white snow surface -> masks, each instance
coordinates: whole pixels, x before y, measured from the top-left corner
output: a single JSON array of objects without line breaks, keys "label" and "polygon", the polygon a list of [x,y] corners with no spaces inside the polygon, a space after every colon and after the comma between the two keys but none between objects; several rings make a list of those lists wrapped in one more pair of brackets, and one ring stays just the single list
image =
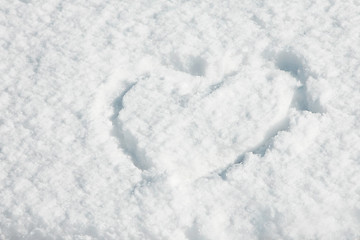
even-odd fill
[{"label": "white snow surface", "polygon": [[1,0],[0,8],[0,239],[180,239],[199,240],[222,239],[360,239],[360,2],[356,0],[292,0],[288,1],[234,0]]}]

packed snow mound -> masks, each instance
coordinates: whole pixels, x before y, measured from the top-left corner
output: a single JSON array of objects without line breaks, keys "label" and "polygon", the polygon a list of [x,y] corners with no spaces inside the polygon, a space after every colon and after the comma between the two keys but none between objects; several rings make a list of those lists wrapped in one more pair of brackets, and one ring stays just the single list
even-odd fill
[{"label": "packed snow mound", "polygon": [[210,0],[201,1],[59,0],[5,0],[0,5],[0,239],[184,239],[194,240],[229,239],[360,239],[360,106],[360,44],[360,4],[356,1],[307,0],[303,1],[230,1]]}]

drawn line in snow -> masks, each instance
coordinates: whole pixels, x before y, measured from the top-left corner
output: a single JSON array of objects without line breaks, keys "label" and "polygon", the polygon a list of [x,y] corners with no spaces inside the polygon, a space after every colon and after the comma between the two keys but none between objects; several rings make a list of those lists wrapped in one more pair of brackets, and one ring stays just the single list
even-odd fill
[{"label": "drawn line in snow", "polygon": [[[300,82],[300,86],[295,89],[293,98],[290,107],[294,108],[298,111],[308,111],[314,113],[323,113],[317,109],[322,109],[322,106],[314,106],[314,103],[309,102],[309,96],[306,85],[306,82],[311,74],[300,57],[293,53],[288,51],[282,51],[277,55],[276,62],[276,67],[281,70],[289,73]],[[232,166],[243,163],[245,159],[246,153],[251,153],[259,155],[263,157],[268,149],[271,149],[274,139],[281,131],[287,131],[289,127],[290,121],[289,116],[286,116],[285,118],[271,127],[265,135],[264,140],[260,143],[254,147],[247,151],[243,153],[231,164],[226,167],[221,171],[217,174],[224,180],[226,180],[226,173],[230,170]]]},{"label": "drawn line in snow", "polygon": [[144,151],[138,148],[136,138],[128,131],[124,130],[123,123],[119,120],[119,115],[121,111],[124,107],[123,101],[125,96],[137,83],[130,83],[125,89],[120,96],[115,99],[112,104],[113,110],[113,114],[110,119],[113,125],[112,134],[118,139],[119,145],[128,156],[130,156],[131,160],[136,167],[141,170],[148,170],[152,166],[151,162],[146,159]]},{"label": "drawn line in snow", "polygon": [[292,101],[291,106],[292,107],[299,111],[308,111],[314,113],[319,113],[323,112],[321,106],[315,106],[316,104],[310,101],[310,97],[308,92],[306,83],[308,79],[312,74],[308,69],[303,60],[295,54],[289,51],[281,51],[277,56],[276,62],[276,66],[281,70],[289,73],[300,82],[300,86],[296,88]]},{"label": "drawn line in snow", "polygon": [[244,152],[244,153],[237,157],[235,161],[226,167],[221,171],[217,174],[224,180],[226,180],[226,176],[227,172],[231,169],[231,167],[237,164],[240,164],[244,162],[246,154],[248,153],[252,153],[260,156],[263,157],[268,149],[271,149],[274,139],[281,131],[287,131],[289,127],[290,121],[288,117],[286,117],[280,121],[272,126],[267,132],[262,142],[250,149]]},{"label": "drawn line in snow", "polygon": [[208,64],[206,60],[200,56],[186,55],[182,56],[175,53],[172,53],[169,57],[168,61],[165,61],[164,64],[165,65],[178,71],[180,71],[191,75],[194,76],[204,77],[206,75],[206,71],[208,66]]}]

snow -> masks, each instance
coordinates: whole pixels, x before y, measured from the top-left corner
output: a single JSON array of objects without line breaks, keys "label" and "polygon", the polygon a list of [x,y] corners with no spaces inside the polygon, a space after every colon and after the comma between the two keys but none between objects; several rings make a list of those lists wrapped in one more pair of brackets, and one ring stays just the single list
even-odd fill
[{"label": "snow", "polygon": [[51,0],[3,0],[0,6],[0,239],[187,239],[191,240],[232,239],[360,239],[360,90],[360,5],[358,1],[307,0],[303,1],[202,1],[158,0],[150,1],[106,0]]}]

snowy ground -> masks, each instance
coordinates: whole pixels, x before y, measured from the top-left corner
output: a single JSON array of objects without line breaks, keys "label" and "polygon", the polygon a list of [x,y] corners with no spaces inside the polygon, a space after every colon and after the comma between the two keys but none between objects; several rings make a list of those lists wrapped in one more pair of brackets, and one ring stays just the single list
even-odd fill
[{"label": "snowy ground", "polygon": [[193,0],[1,0],[0,8],[0,239],[182,239],[199,240],[222,239],[360,239],[360,90],[360,2],[356,0],[283,0],[275,1],[253,0]]}]

